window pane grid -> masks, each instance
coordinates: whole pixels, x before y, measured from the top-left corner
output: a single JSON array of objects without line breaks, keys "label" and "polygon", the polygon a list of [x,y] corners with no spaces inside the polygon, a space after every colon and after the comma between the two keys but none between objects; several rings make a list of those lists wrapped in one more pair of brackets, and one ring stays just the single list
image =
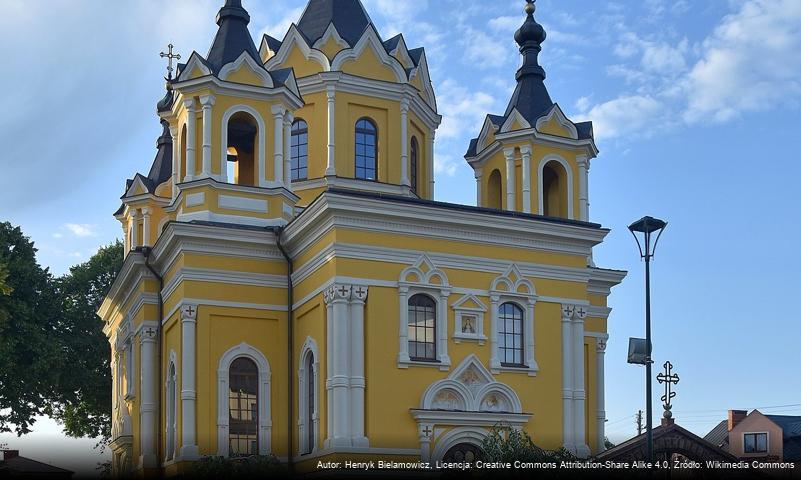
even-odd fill
[{"label": "window pane grid", "polygon": [[291,159],[291,180],[294,181],[306,180],[308,177],[308,126],[306,122],[302,120],[297,120],[292,124],[291,135],[290,153]]},{"label": "window pane grid", "polygon": [[258,370],[254,362],[246,358],[238,358],[232,363],[229,374],[229,451],[231,456],[245,456],[258,454]]},{"label": "window pane grid", "polygon": [[414,295],[408,302],[408,345],[409,355],[412,360],[425,361],[436,361],[436,304],[431,298],[425,295]]},{"label": "window pane grid", "polygon": [[499,338],[499,346],[501,361],[502,365],[523,366],[523,312],[521,308],[511,303],[504,303],[499,309],[499,323],[500,327]]},{"label": "window pane grid", "polygon": [[374,124],[370,120],[362,119],[356,123],[355,142],[356,140],[355,149],[356,153],[355,160],[355,175],[357,179],[373,180],[377,180],[377,130]]},{"label": "window pane grid", "polygon": [[749,433],[744,435],[744,447],[745,453],[767,453],[767,433]]}]

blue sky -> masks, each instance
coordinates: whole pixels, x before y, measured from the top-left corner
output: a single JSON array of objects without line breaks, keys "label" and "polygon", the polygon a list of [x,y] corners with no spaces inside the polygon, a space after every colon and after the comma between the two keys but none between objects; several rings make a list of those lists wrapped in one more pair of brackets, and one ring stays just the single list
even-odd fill
[{"label": "blue sky", "polygon": [[[766,412],[801,414],[800,352],[801,316],[795,302],[801,292],[797,238],[801,233],[798,196],[799,156],[794,144],[801,121],[801,3],[796,0],[618,0],[538,0],[536,17],[549,33],[541,57],[551,95],[574,120],[594,120],[601,154],[592,164],[590,180],[591,219],[613,230],[594,256],[600,266],[630,270],[630,276],[611,295],[610,341],[606,356],[608,432],[614,442],[633,433],[633,414],[643,406],[643,371],[625,363],[627,337],[643,335],[643,268],[626,225],[647,213],[670,221],[653,266],[654,355],[658,365],[670,358],[681,378],[673,408],[681,425],[703,434],[730,409],[794,404]],[[159,131],[154,105],[162,94],[164,65],[158,54],[171,41],[186,60],[193,49],[206,54],[216,27],[212,19],[223,0],[126,1],[76,0],[4,0],[0,5],[0,44],[14,47],[4,54],[4,75],[0,77],[0,166],[0,219],[21,225],[38,245],[40,261],[59,274],[120,235],[120,226],[112,216],[127,177],[150,168]],[[510,96],[519,59],[512,35],[523,21],[523,0],[468,2],[461,0],[364,0],[384,39],[402,31],[410,47],[426,47],[443,123],[437,135],[437,200],[474,204],[474,179],[462,157],[469,139],[477,135],[485,113],[502,113]],[[280,38],[305,5],[302,0],[246,0],[254,38],[265,32]],[[662,413],[655,389],[656,416]]]}]

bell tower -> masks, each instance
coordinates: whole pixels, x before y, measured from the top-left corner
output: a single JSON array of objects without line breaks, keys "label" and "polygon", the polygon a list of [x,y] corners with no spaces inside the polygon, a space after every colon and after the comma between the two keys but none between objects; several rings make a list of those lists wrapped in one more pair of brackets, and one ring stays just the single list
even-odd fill
[{"label": "bell tower", "polygon": [[547,36],[544,28],[533,18],[536,10],[534,0],[527,0],[525,8],[526,18],[514,37],[523,58],[522,65],[516,74],[516,88],[503,115],[487,115],[479,136],[472,140],[465,158],[475,172],[478,206],[573,220],[589,221],[588,176],[590,160],[599,154],[594,140],[591,122],[575,123],[568,119],[558,104],[553,102],[545,85],[546,72],[537,59]]}]

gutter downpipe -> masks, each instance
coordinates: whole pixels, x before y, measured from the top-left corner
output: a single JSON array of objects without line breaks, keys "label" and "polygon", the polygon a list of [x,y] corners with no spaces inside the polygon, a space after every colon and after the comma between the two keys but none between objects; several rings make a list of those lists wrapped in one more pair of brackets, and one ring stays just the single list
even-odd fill
[{"label": "gutter downpipe", "polygon": [[[161,393],[162,371],[163,367],[162,363],[163,351],[163,330],[162,326],[163,320],[163,301],[162,292],[164,285],[163,278],[153,267],[149,262],[152,247],[142,247],[142,253],[145,258],[145,265],[150,272],[159,280],[158,301],[158,319],[159,323],[158,328],[158,346],[159,350],[158,361],[157,388],[159,401],[157,401],[157,405],[160,405]],[[161,457],[160,451],[163,438],[162,439],[161,418],[160,409],[158,409],[158,416],[156,438],[157,443],[156,448],[157,466]],[[157,476],[161,479],[163,472],[159,466]]]},{"label": "gutter downpipe", "polygon": [[277,227],[272,230],[276,236],[276,244],[287,263],[287,300],[288,310],[287,314],[288,320],[287,334],[288,340],[288,360],[287,362],[288,368],[288,469],[290,478],[293,474],[294,463],[293,458],[293,397],[294,393],[293,370],[293,356],[294,334],[293,318],[294,314],[293,310],[294,296],[292,276],[294,272],[293,262],[282,244],[282,240],[285,227]]}]

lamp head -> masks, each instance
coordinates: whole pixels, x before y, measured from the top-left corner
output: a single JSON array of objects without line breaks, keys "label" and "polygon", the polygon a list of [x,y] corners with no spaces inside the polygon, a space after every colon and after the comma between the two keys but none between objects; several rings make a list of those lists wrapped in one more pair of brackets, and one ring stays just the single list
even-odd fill
[{"label": "lamp head", "polygon": [[[649,260],[653,257],[660,237],[667,225],[667,222],[650,216],[646,216],[641,219],[631,224],[628,228],[634,237],[638,245],[642,258]],[[654,233],[657,234],[656,239],[651,246],[651,238]],[[644,240],[641,244],[638,233],[642,233]]]}]

